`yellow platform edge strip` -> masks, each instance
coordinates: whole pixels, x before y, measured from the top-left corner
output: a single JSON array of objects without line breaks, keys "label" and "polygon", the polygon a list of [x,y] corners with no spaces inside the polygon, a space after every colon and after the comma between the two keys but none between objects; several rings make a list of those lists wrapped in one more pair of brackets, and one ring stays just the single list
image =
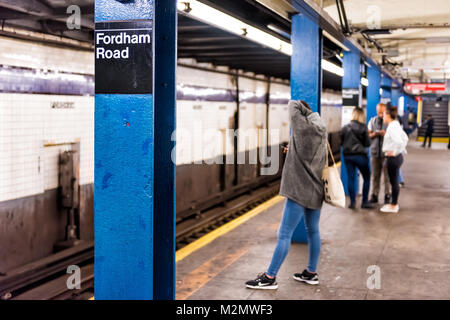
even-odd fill
[{"label": "yellow platform edge strip", "polygon": [[176,262],[178,262],[185,258],[197,250],[205,246],[214,240],[223,235],[229,232],[237,227],[243,223],[249,220],[265,210],[280,202],[284,200],[284,197],[276,196],[265,202],[241,216],[227,223],[186,246],[176,252]]},{"label": "yellow platform edge strip", "polygon": [[[449,138],[432,138],[432,142],[439,143],[449,143]],[[424,141],[424,137],[419,137],[418,136],[417,141],[422,142]]]},{"label": "yellow platform edge strip", "polygon": [[[245,222],[256,216],[267,209],[280,202],[284,200],[285,198],[281,196],[276,196],[263,203],[241,216],[227,223],[186,246],[176,252],[176,262],[178,262],[185,258],[194,252],[205,246],[214,240],[223,235],[229,232]],[[89,300],[95,300],[93,295]]]}]

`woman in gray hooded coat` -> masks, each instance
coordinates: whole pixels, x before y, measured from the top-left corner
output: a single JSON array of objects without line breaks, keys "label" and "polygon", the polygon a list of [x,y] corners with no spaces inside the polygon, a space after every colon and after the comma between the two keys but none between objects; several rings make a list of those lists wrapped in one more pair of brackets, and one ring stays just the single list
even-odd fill
[{"label": "woman in gray hooded coat", "polygon": [[327,151],[327,133],[326,128],[318,113],[312,111],[306,102],[300,101],[290,101],[289,108],[291,127],[291,135],[285,163],[283,169],[280,191],[280,195],[285,196],[286,200],[281,223],[278,232],[278,240],[272,260],[267,272],[261,274],[254,280],[246,281],[246,287],[253,289],[277,289],[276,276],[281,265],[289,252],[292,235],[298,224],[304,216],[308,236],[309,254],[309,262],[307,268],[301,273],[294,274],[293,279],[314,285],[319,283],[316,271],[320,252],[321,244],[319,229],[320,212],[324,198],[324,191],[322,177],[322,172],[326,164]]}]

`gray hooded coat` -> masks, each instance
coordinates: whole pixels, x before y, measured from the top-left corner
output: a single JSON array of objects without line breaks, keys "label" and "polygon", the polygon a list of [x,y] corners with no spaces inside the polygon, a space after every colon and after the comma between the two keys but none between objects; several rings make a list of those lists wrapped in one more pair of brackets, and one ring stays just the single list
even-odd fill
[{"label": "gray hooded coat", "polygon": [[289,147],[283,169],[280,190],[280,195],[288,198],[309,209],[321,209],[324,198],[324,191],[322,177],[322,171],[326,164],[327,150],[327,134],[326,127],[322,121],[318,113],[312,111],[307,108],[299,101],[289,101],[289,110],[291,126],[291,134],[289,143]]}]

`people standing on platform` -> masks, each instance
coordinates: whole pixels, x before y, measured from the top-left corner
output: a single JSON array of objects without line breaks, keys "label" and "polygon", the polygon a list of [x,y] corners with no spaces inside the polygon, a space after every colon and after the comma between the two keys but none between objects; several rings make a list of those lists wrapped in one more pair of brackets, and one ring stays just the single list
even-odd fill
[{"label": "people standing on platform", "polygon": [[364,111],[360,108],[354,108],[352,115],[352,119],[350,123],[344,126],[341,132],[341,143],[343,147],[343,156],[348,178],[348,187],[350,199],[350,203],[349,208],[354,209],[356,208],[356,196],[357,192],[356,187],[357,169],[361,172],[364,181],[363,186],[363,192],[361,208],[368,209],[373,209],[374,205],[370,203],[368,198],[370,189],[370,176],[371,176],[368,156],[366,148],[370,146],[370,142],[368,128],[365,123]]},{"label": "people standing on platform", "polygon": [[398,115],[397,107],[388,107],[384,113],[384,122],[388,125],[386,131],[384,138],[382,150],[387,158],[387,166],[392,192],[392,199],[390,204],[385,204],[381,209],[382,212],[389,213],[397,213],[399,210],[398,199],[400,190],[398,178],[400,168],[403,162],[403,155],[406,154],[406,148],[408,141],[408,137],[400,125],[397,119]]},{"label": "people standing on platform", "polygon": [[278,239],[272,259],[267,271],[257,276],[257,278],[246,282],[246,287],[253,289],[277,289],[276,276],[289,251],[293,233],[303,217],[305,222],[309,249],[309,260],[307,268],[301,273],[294,274],[293,278],[298,281],[313,285],[319,284],[317,268],[321,246],[321,241],[319,231],[319,224],[321,209],[324,199],[324,187],[322,177],[322,172],[326,164],[327,150],[327,131],[324,123],[317,112],[313,112],[306,102],[300,101],[290,101],[289,108],[291,127],[291,136],[283,169],[280,190],[280,195],[286,197],[282,220],[278,232]]},{"label": "people standing on platform", "polygon": [[384,186],[384,204],[390,203],[391,198],[389,178],[384,155],[382,151],[383,139],[386,132],[387,125],[383,122],[384,112],[387,106],[381,103],[376,106],[377,115],[371,118],[368,124],[368,132],[371,140],[370,151],[372,174],[372,190],[371,203],[378,203],[379,199],[381,177],[383,174]]},{"label": "people standing on platform", "polygon": [[426,122],[422,125],[426,126],[426,130],[423,144],[422,145],[423,148],[425,148],[427,140],[428,139],[429,139],[428,148],[431,148],[432,138],[432,136],[434,132],[434,119],[433,119],[431,114],[429,114],[428,113]]}]

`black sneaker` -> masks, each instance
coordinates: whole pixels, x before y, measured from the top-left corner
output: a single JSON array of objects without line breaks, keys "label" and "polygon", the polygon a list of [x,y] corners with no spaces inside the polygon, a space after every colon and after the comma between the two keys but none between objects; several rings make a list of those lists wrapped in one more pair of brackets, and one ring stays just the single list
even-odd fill
[{"label": "black sneaker", "polygon": [[378,201],[378,196],[373,194],[370,200],[371,203],[376,203],[377,205]]},{"label": "black sneaker", "polygon": [[356,209],[356,204],[354,203],[350,203],[350,206],[349,204],[348,208],[353,210]]},{"label": "black sneaker", "polygon": [[319,282],[318,275],[309,272],[305,269],[301,274],[299,273],[294,274],[293,278],[298,281],[303,282],[304,282],[311,285],[315,285],[319,284]]},{"label": "black sneaker", "polygon": [[391,196],[390,194],[386,194],[384,200],[384,204],[390,204],[391,200]]},{"label": "black sneaker", "polygon": [[361,206],[361,208],[366,209],[374,209],[375,207],[375,205],[374,204],[370,202],[365,202],[367,203],[363,203]]},{"label": "black sneaker", "polygon": [[278,285],[275,277],[272,279],[268,278],[265,273],[263,273],[259,275],[258,276],[255,280],[251,280],[246,282],[246,287],[252,289],[271,289],[273,290],[278,288]]}]

